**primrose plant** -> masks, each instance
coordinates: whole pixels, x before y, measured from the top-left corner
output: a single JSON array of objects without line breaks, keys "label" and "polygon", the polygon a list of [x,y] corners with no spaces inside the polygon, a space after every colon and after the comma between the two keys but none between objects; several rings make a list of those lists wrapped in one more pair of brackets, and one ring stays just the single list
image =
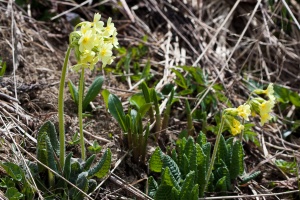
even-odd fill
[{"label": "primrose plant", "polygon": [[[195,143],[192,137],[180,139],[176,142],[176,150],[172,150],[172,156],[164,155],[158,147],[149,160],[150,171],[161,173],[161,178],[160,182],[155,181],[153,177],[149,177],[148,191],[148,195],[155,199],[194,199],[205,196],[205,192],[225,192],[232,189],[232,184],[238,176],[244,174],[244,164],[243,160],[244,156],[242,144],[242,141],[234,141],[233,137],[225,140],[222,134],[222,131],[229,130],[233,136],[240,134],[243,139],[244,121],[249,121],[249,115],[255,116],[259,114],[261,126],[272,118],[271,113],[275,103],[273,84],[270,84],[265,90],[259,89],[253,91],[246,103],[236,108],[228,108],[223,110],[222,116],[212,155],[210,150],[212,146],[207,141],[206,136],[201,133]],[[242,184],[256,177],[261,172],[256,172],[242,178]],[[253,97],[254,93],[256,95],[265,95],[262,97]]]},{"label": "primrose plant", "polygon": [[[85,145],[84,143],[82,117],[83,111],[99,92],[103,81],[103,77],[97,77],[85,96],[83,95],[84,77],[84,73],[86,68],[93,70],[97,62],[102,61],[102,68],[113,62],[114,58],[112,51],[113,47],[118,46],[117,33],[116,28],[109,18],[105,27],[104,22],[100,21],[101,16],[97,12],[94,16],[93,22],[82,22],[78,24],[70,35],[70,43],[65,58],[63,66],[59,89],[58,105],[59,127],[59,139],[57,136],[55,128],[52,122],[48,121],[40,128],[37,137],[37,163],[29,162],[27,164],[31,172],[31,176],[34,180],[39,190],[44,192],[45,196],[50,199],[66,199],[71,196],[74,199],[84,199],[84,194],[92,192],[96,186],[96,182],[94,177],[101,178],[105,176],[109,171],[111,162],[111,151],[107,149],[100,160],[95,165],[91,166],[96,159],[95,154],[86,159]],[[66,156],[65,149],[64,105],[64,96],[65,80],[68,68],[68,62],[72,48],[74,50],[77,64],[71,67],[71,70],[81,73],[79,84],[79,90],[73,90],[72,97],[78,101],[78,109],[80,133],[81,159],[73,158],[72,152]],[[18,166],[8,163],[0,163],[0,164],[7,172],[10,177],[2,181],[2,186],[9,188],[7,196],[11,197],[11,199],[18,199],[11,195],[17,194],[20,199],[24,197],[30,199],[34,194],[34,190],[26,184],[22,184],[21,181],[25,182],[25,168],[22,166]],[[93,153],[99,152],[102,148],[95,142],[92,150]],[[8,167],[13,165],[13,171]]]}]

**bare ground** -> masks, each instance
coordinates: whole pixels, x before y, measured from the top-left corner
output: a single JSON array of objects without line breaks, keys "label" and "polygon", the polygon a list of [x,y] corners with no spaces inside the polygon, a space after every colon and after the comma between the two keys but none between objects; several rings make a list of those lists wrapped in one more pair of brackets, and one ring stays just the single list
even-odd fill
[{"label": "bare ground", "polygon": [[[78,14],[84,20],[91,20],[94,12],[100,12],[105,20],[111,15],[118,30],[119,45],[128,48],[143,43],[149,50],[146,57],[142,58],[141,64],[145,64],[148,58],[150,59],[154,86],[159,91],[163,85],[174,81],[174,76],[169,69],[178,65],[190,65],[201,67],[211,82],[215,81],[222,84],[225,89],[224,93],[235,106],[246,99],[249,92],[244,83],[254,80],[263,83],[273,82],[298,92],[299,78],[300,40],[299,29],[292,19],[289,32],[284,32],[278,25],[280,19],[279,12],[285,5],[278,3],[272,12],[265,3],[250,0],[238,1],[191,1],[184,3],[178,0],[172,1],[130,1],[124,2],[108,1],[99,7],[98,3],[82,6],[71,12]],[[13,151],[11,145],[15,141],[27,150],[21,153],[27,158],[27,153],[35,154],[35,140],[38,129],[45,121],[50,120],[57,125],[57,101],[60,72],[68,42],[68,35],[72,30],[72,23],[67,19],[67,15],[57,15],[77,6],[74,2],[68,5],[58,1],[38,1],[57,18],[41,20],[43,12],[37,7],[30,10],[25,6],[21,7],[13,3],[0,1],[0,55],[7,64],[8,68],[4,77],[0,78],[0,103],[1,127],[0,160],[20,162],[20,155]],[[274,163],[274,158],[290,161],[299,158],[299,134],[294,134],[290,140],[282,140],[282,133],[288,130],[293,122],[285,123],[285,116],[294,117],[293,121],[298,119],[299,111],[294,105],[284,110],[277,108],[276,112],[277,122],[263,127],[254,128],[262,147],[255,146],[252,142],[244,143],[246,171],[261,170],[262,174],[249,184],[238,186],[236,191],[239,195],[264,194],[275,194],[267,199],[296,199],[298,194],[278,196],[274,193],[297,190],[297,178],[280,170]],[[113,151],[113,161],[112,168],[115,172],[102,184],[100,192],[93,197],[98,199],[122,197],[143,199],[142,193],[145,189],[146,181],[148,175],[146,166],[133,164],[120,139],[121,130],[105,108],[101,95],[93,102],[95,108],[92,112],[92,116],[85,119],[85,126],[87,146],[96,140],[105,150],[108,146]],[[117,75],[106,72],[104,87],[121,98],[126,105],[127,98],[138,90],[131,87],[130,81],[124,81]],[[68,141],[78,128],[77,109],[67,90],[65,97],[66,132]],[[180,131],[185,128],[185,123],[178,124],[179,117],[183,107],[179,106],[171,120],[168,132],[174,140]],[[86,83],[88,86],[101,71],[87,72]],[[292,9],[299,19],[299,4],[292,0]],[[80,156],[79,147],[69,145],[66,149]],[[78,75],[69,71],[68,78],[77,83]],[[148,152],[151,153],[155,147],[154,141],[150,141]],[[148,35],[148,41],[141,41],[144,35]],[[209,135],[210,141],[214,142],[214,135]],[[195,124],[196,130],[202,125]],[[219,108],[225,108],[220,102]]]}]

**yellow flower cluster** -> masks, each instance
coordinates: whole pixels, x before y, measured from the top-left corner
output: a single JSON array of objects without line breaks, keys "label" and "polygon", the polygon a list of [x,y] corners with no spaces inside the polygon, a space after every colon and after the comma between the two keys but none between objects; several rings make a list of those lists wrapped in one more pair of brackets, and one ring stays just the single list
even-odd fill
[{"label": "yellow flower cluster", "polygon": [[75,51],[75,55],[78,62],[79,63],[72,67],[73,70],[77,71],[83,67],[86,68],[88,67],[92,70],[97,62],[102,61],[102,66],[104,67],[108,64],[112,63],[115,57],[113,55],[112,51],[113,47],[118,47],[118,43],[117,34],[116,28],[114,27],[114,23],[111,22],[111,18],[108,19],[106,27],[104,26],[104,22],[100,21],[101,16],[98,12],[94,16],[93,22],[89,22],[87,21],[79,23],[75,28],[75,29],[70,35],[70,44],[74,47]]},{"label": "yellow flower cluster", "polygon": [[260,90],[262,89],[254,90],[253,93],[258,94],[265,94],[268,98],[268,100],[259,97],[257,98],[253,98],[248,101],[245,104],[241,105],[237,108],[228,108],[224,110],[224,114],[223,116],[227,125],[231,131],[232,135],[236,135],[240,133],[244,128],[244,127],[240,122],[238,117],[239,117],[247,121],[249,121],[249,115],[255,116],[257,114],[260,116],[261,120],[261,125],[263,125],[272,118],[271,113],[273,108],[275,104],[276,99],[274,95],[273,84],[269,84],[269,85],[266,90]]}]

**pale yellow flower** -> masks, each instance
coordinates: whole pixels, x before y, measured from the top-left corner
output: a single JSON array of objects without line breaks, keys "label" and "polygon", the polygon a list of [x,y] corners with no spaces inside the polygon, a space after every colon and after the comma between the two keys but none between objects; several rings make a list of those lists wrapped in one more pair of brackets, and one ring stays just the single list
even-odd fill
[{"label": "pale yellow flower", "polygon": [[237,135],[237,134],[241,133],[241,132],[244,128],[244,127],[238,120],[234,119],[233,118],[232,123],[230,126],[230,129],[233,136]]},{"label": "pale yellow flower", "polygon": [[94,28],[100,33],[103,29],[104,24],[101,20],[100,22],[101,16],[99,13],[96,13],[94,16],[93,22],[91,24],[93,27]]},{"label": "pale yellow flower", "polygon": [[81,68],[90,67],[88,68],[93,69],[95,64],[99,61],[102,61],[103,67],[107,65],[112,63],[115,57],[113,55],[112,48],[118,46],[117,32],[115,28],[111,18],[108,19],[106,28],[104,24],[101,20],[100,22],[101,16],[98,12],[94,16],[93,22],[82,22],[77,25],[74,30],[70,35],[70,42],[74,46],[75,54],[78,64],[73,66],[73,70],[77,71]]},{"label": "pale yellow flower", "polygon": [[244,105],[240,105],[237,109],[238,113],[238,115],[248,121],[249,121],[249,116],[251,113],[250,105],[246,104],[242,104]]},{"label": "pale yellow flower", "polygon": [[265,123],[271,119],[273,117],[270,115],[270,111],[271,113],[273,106],[274,108],[274,102],[271,100],[267,100],[269,101],[264,101],[264,102],[260,104],[259,109],[261,120],[261,124],[264,125],[264,123]]},{"label": "pale yellow flower", "polygon": [[79,50],[80,52],[84,52],[86,50],[90,51],[94,47],[95,39],[95,34],[92,33],[92,30],[87,30],[81,37],[79,40],[78,45],[79,43]]},{"label": "pale yellow flower", "polygon": [[114,23],[111,23],[112,19],[111,20],[110,16],[107,22],[107,25],[104,29],[103,36],[106,37],[110,37],[112,34],[113,36],[113,34],[116,29],[114,26]]}]

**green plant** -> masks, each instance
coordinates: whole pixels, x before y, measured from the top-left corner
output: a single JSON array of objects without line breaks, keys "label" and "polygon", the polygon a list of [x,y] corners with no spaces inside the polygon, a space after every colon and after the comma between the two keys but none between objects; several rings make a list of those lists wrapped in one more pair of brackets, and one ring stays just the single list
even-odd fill
[{"label": "green plant", "polygon": [[206,136],[202,133],[199,133],[196,143],[192,137],[179,139],[176,142],[176,151],[174,148],[171,156],[163,154],[161,150],[157,148],[150,158],[149,164],[150,170],[157,173],[161,173],[161,180],[157,183],[152,176],[148,181],[148,195],[155,199],[197,199],[204,196],[204,192],[225,192],[233,189],[232,184],[236,179],[238,175],[242,174],[244,170],[243,161],[244,156],[241,142],[238,141],[234,142],[234,138],[230,138],[225,141],[224,137],[222,135],[218,149],[216,159],[207,189],[206,186],[208,169],[211,162],[211,144],[207,142]]},{"label": "green plant", "polygon": [[131,151],[132,150],[133,159],[136,163],[145,161],[146,150],[149,133],[149,123],[145,127],[143,124],[142,119],[147,111],[151,106],[151,104],[145,104],[137,110],[129,109],[127,114],[125,114],[120,100],[113,94],[109,94],[108,99],[108,108],[113,117],[116,119],[124,134],[123,135],[126,143]]},{"label": "green plant", "polygon": [[3,61],[1,57],[0,58],[0,77],[4,75],[6,71],[6,62]]},{"label": "green plant", "polygon": [[[103,76],[99,76],[98,78],[97,76],[89,88],[86,94],[83,98],[82,108],[83,112],[87,109],[88,109],[89,103],[93,101],[96,98],[100,91],[102,87],[104,80]],[[71,80],[69,80],[68,85],[71,96],[77,106],[78,106],[79,96],[78,90]],[[84,89],[83,92],[84,94]]]},{"label": "green plant", "polygon": [[20,199],[33,199],[34,195],[35,195],[35,191],[27,177],[22,167],[16,164],[9,162],[3,162],[5,163],[0,162],[0,166],[4,169],[7,174],[7,175],[0,179],[0,187],[5,188],[6,190],[5,196],[9,199],[17,200]]},{"label": "green plant", "polygon": [[[93,177],[102,178],[109,172],[111,161],[111,153],[109,149],[106,150],[98,163],[92,167],[92,165],[96,158],[95,154],[91,155],[88,159],[84,161],[73,157],[73,153],[72,152],[68,154],[65,160],[65,165],[61,168],[58,158],[60,157],[59,144],[54,126],[49,120],[39,129],[37,140],[37,158],[39,162],[37,163],[29,161],[27,163],[36,184],[39,190],[43,191],[45,197],[58,199],[62,198],[71,197],[78,200],[83,199],[85,193],[90,193],[96,188],[96,182]],[[21,167],[12,163],[0,163],[0,164],[14,181],[22,185],[21,190],[19,192],[28,198],[29,195],[34,196],[34,191],[27,182],[25,170]],[[6,185],[9,185],[9,179],[7,176],[4,180]],[[10,183],[10,188],[12,187]],[[81,190],[80,192],[77,188]]]},{"label": "green plant", "polygon": [[[116,65],[117,66],[112,68],[108,67],[104,70],[111,72],[110,71],[115,73],[121,75],[121,79],[124,80],[130,73],[130,79],[137,82],[143,79],[147,81],[150,80],[153,75],[150,73],[151,65],[149,60],[147,56],[148,52],[148,48],[145,44],[146,41],[147,43],[147,36],[144,36],[141,42],[137,45],[132,46],[128,47],[121,47],[117,49],[118,51],[118,57],[120,58],[117,63]],[[143,60],[147,60],[144,63]]]}]

